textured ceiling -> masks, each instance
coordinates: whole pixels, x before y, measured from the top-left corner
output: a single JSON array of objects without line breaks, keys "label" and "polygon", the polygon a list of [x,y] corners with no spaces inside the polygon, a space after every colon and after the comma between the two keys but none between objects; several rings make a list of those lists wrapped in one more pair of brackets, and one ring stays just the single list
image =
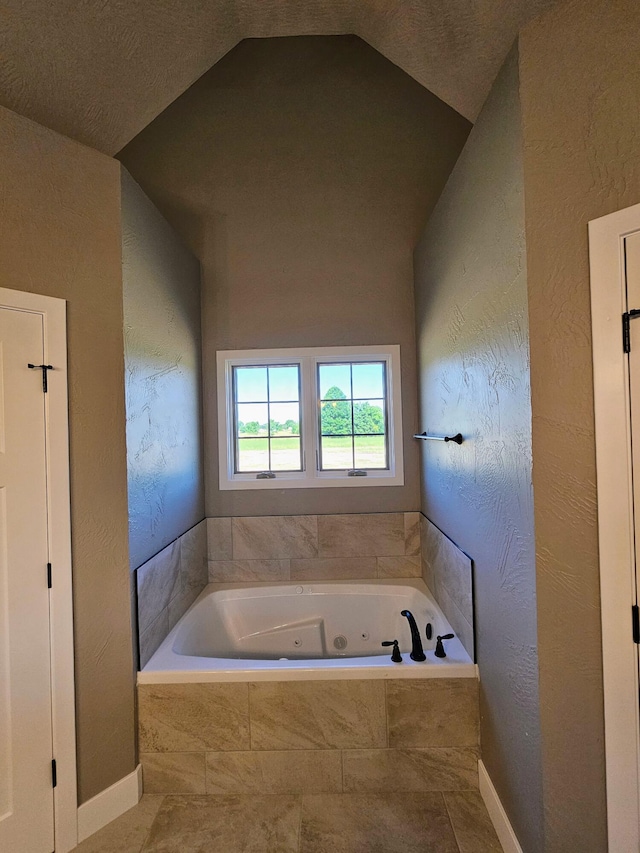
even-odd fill
[{"label": "textured ceiling", "polygon": [[8,0],[0,8],[0,104],[110,155],[117,152],[238,42],[245,38],[303,35],[356,34],[465,117],[474,120],[519,27],[556,0],[46,0]]}]

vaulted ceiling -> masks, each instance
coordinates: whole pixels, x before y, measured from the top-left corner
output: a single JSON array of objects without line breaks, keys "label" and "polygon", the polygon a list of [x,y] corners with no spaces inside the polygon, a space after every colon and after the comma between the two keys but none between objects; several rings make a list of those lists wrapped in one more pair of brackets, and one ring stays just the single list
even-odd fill
[{"label": "vaulted ceiling", "polygon": [[307,35],[356,34],[465,117],[474,121],[503,59],[521,26],[555,0],[45,0],[7,0],[0,9],[0,104],[110,155],[118,151],[243,38]]}]

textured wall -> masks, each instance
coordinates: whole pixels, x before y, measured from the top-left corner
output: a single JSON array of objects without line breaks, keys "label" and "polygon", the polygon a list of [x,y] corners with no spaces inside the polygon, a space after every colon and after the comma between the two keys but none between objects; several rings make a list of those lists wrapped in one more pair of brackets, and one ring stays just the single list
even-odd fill
[{"label": "textured wall", "polygon": [[[203,305],[207,516],[414,510],[418,503],[418,448],[410,437],[417,426],[412,259],[411,250],[469,131],[468,123],[357,38],[343,37],[244,41],[127,147],[119,156],[171,222],[186,235],[203,265]],[[218,492],[215,353],[217,349],[375,344],[400,343],[404,380],[405,487]]]},{"label": "textured wall", "polygon": [[114,161],[0,108],[0,282],[1,286],[68,299],[68,330],[72,520],[79,781],[80,802],[86,800],[134,769],[134,718],[127,540],[126,464],[124,419],[119,166]]},{"label": "textured wall", "polygon": [[640,201],[640,59],[636,37],[640,27],[640,5],[634,0],[595,0],[566,3],[525,30],[521,39],[520,66],[525,150],[524,158],[531,359],[535,517],[538,579],[538,620],[541,716],[548,853],[571,850],[594,853],[606,850],[599,583],[597,545],[587,221]]},{"label": "textured wall", "polygon": [[500,74],[432,216],[417,251],[415,259],[421,428],[437,434],[461,432],[467,438],[461,446],[426,442],[422,445],[423,512],[474,561],[476,646],[481,679],[481,735],[483,759],[525,851],[542,851],[542,792],[536,644],[536,604],[531,471],[531,433],[521,118],[518,90],[517,54],[513,51]]},{"label": "textured wall", "polygon": [[129,553],[131,569],[135,569],[204,518],[204,490],[202,434],[202,391],[199,263],[133,179],[122,168],[122,230],[125,381],[129,524]]},{"label": "textured wall", "polygon": [[475,118],[519,26],[555,0],[425,0],[410,3],[393,0],[203,0],[156,0],[151,4],[135,0],[101,0],[97,2],[5,0],[0,18],[0,40],[3,60],[0,66],[0,103],[50,127],[109,154],[117,152],[243,38],[356,33],[464,116]]}]

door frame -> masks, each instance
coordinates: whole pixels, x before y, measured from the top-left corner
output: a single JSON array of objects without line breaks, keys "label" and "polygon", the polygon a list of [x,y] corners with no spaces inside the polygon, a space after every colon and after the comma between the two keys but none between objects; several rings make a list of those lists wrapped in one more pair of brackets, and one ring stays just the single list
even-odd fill
[{"label": "door frame", "polygon": [[72,579],[67,354],[65,300],[26,292],[0,288],[0,307],[37,314],[42,317],[44,337],[44,361],[55,368],[48,372],[48,392],[45,396],[47,479],[47,518],[53,583],[50,592],[50,617],[53,756],[57,766],[57,785],[54,790],[55,853],[67,853],[77,845],[77,780]]},{"label": "door frame", "polygon": [[640,847],[640,751],[638,687],[638,651],[632,637],[631,606],[635,600],[634,533],[629,376],[628,358],[622,347],[622,314],[627,310],[624,237],[640,230],[640,208],[640,204],[589,222],[589,227],[595,427],[604,695],[606,784],[609,850],[619,853],[636,853]]}]

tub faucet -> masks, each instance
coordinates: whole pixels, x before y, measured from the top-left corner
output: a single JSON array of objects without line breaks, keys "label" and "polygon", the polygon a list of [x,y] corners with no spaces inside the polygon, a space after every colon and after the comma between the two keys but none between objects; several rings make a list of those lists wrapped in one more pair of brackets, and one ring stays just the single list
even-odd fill
[{"label": "tub faucet", "polygon": [[402,610],[400,614],[407,618],[410,627],[412,639],[412,650],[410,654],[410,658],[415,661],[426,661],[426,656],[424,653],[418,628],[413,614],[408,610]]}]

